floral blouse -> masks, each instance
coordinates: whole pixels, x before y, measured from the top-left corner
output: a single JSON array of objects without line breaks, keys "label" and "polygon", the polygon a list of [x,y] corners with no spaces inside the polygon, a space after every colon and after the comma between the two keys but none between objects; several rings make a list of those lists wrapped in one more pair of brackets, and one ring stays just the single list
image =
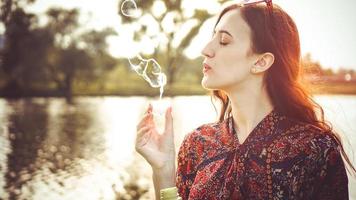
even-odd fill
[{"label": "floral blouse", "polygon": [[186,135],[178,152],[178,163],[176,177],[176,185],[179,195],[183,200],[222,199],[319,199],[327,200],[332,199],[339,200],[348,199],[348,181],[345,168],[335,140],[331,135],[312,125],[296,121],[280,114],[273,110],[257,125],[241,145],[233,127],[233,121],[232,116],[221,122],[206,124],[201,126],[194,131]]}]

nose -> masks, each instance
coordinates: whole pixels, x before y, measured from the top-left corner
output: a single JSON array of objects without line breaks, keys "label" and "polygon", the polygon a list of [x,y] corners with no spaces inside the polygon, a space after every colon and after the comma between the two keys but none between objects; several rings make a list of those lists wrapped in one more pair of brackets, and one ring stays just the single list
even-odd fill
[{"label": "nose", "polygon": [[201,54],[205,57],[211,58],[215,56],[215,52],[213,50],[210,46],[209,43],[210,45],[210,42],[202,49]]}]

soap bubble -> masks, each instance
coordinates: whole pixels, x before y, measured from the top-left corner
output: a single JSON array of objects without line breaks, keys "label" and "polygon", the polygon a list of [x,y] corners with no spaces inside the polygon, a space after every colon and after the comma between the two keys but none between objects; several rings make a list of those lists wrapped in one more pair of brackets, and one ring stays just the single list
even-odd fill
[{"label": "soap bubble", "polygon": [[129,58],[128,60],[132,69],[138,74],[144,78],[150,85],[152,87],[156,88],[160,88],[160,98],[161,100],[162,96],[164,89],[163,87],[165,86],[167,82],[167,78],[165,74],[162,72],[161,67],[158,62],[154,59],[144,59],[139,55],[137,55],[137,56],[133,58]]},{"label": "soap bubble", "polygon": [[148,59],[146,67],[145,72],[143,76],[146,81],[148,81],[151,86],[152,87],[157,88],[166,85],[166,76],[165,74],[161,72],[161,68],[159,64],[153,59]]},{"label": "soap bubble", "polygon": [[137,6],[134,0],[125,0],[121,5],[121,11],[123,15],[127,17],[131,17],[135,18],[139,17],[139,13],[137,7]]},{"label": "soap bubble", "polygon": [[143,75],[148,63],[147,60],[143,59],[140,55],[137,55],[137,56],[133,58],[129,58],[128,60],[130,64],[130,65],[136,72],[137,73],[142,76],[143,76]]}]

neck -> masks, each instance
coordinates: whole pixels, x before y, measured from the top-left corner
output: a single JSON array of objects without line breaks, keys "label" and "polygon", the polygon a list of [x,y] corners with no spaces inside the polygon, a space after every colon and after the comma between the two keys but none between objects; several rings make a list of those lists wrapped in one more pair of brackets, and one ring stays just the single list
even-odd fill
[{"label": "neck", "polygon": [[264,86],[263,88],[252,90],[250,88],[243,91],[242,90],[231,92],[227,92],[227,96],[228,95],[231,102],[232,114],[234,121],[235,128],[238,133],[238,137],[241,144],[245,140],[252,131],[258,124],[265,117],[273,110],[273,106],[266,90]]}]

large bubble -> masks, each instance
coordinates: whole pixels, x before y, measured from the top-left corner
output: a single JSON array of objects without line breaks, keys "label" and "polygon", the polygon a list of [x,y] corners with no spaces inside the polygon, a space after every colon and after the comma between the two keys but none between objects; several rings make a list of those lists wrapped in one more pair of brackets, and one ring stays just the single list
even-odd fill
[{"label": "large bubble", "polygon": [[162,72],[161,67],[158,62],[154,59],[144,59],[139,55],[136,56],[136,57],[129,59],[128,60],[132,69],[139,75],[143,77],[150,85],[152,87],[156,88],[160,88],[160,99],[162,98],[163,92],[163,87],[166,85],[167,81],[166,75]]}]

